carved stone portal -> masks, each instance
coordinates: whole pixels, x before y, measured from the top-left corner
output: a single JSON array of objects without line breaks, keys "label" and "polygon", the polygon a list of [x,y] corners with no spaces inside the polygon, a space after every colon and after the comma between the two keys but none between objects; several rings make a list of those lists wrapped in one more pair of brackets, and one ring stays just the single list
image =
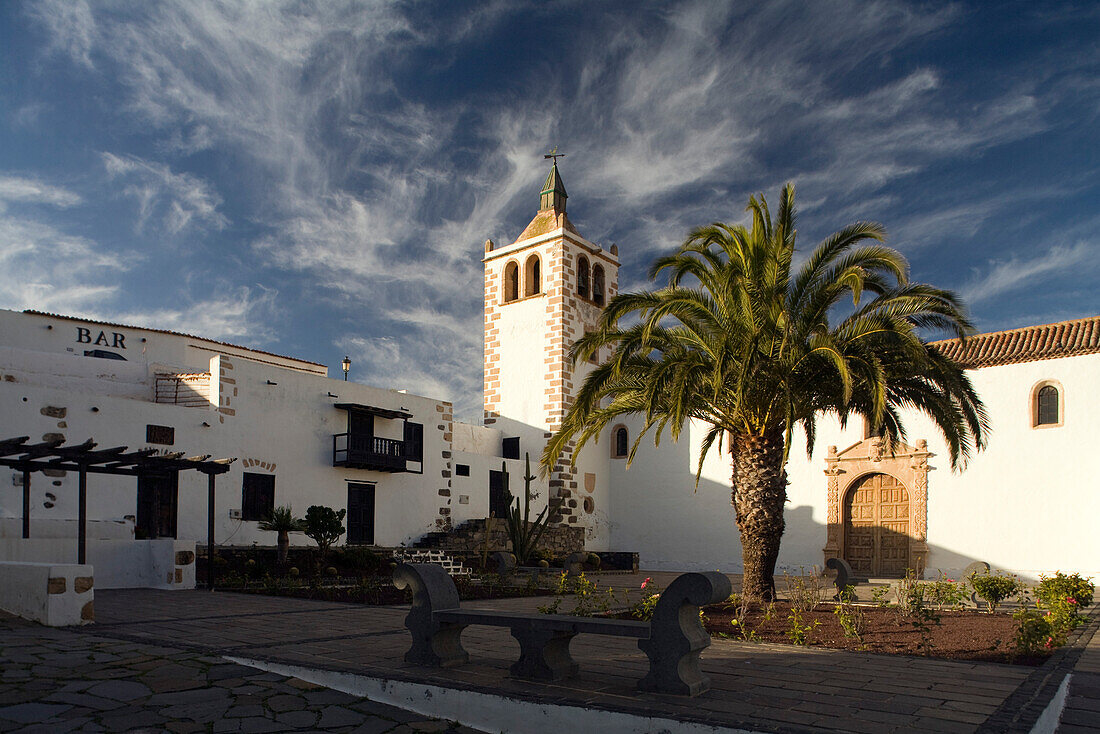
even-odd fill
[{"label": "carved stone portal", "polygon": [[845,499],[861,485],[866,486],[868,478],[876,474],[888,475],[901,485],[901,494],[907,494],[909,517],[903,531],[908,538],[908,565],[921,574],[926,566],[928,553],[927,538],[927,515],[928,473],[932,468],[927,461],[934,455],[927,450],[927,440],[918,440],[915,448],[900,442],[891,448],[882,437],[869,437],[839,452],[835,446],[830,446],[826,460],[827,492],[827,522],[826,545],[823,550],[825,562],[832,558],[842,558],[852,565],[853,559],[845,558],[845,548],[851,544],[846,536],[846,528],[853,528],[853,518],[847,517],[845,509],[853,504]]}]

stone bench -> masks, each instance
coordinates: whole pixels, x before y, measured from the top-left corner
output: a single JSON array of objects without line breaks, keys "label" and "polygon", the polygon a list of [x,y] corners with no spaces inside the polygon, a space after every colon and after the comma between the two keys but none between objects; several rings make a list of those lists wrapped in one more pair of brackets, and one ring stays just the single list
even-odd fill
[{"label": "stone bench", "polygon": [[638,684],[639,690],[692,696],[708,691],[711,680],[699,668],[699,655],[710,643],[710,637],[699,620],[699,606],[726,600],[732,591],[727,576],[715,572],[682,574],[669,585],[656,605],[652,622],[604,618],[460,609],[458,592],[451,577],[440,567],[429,564],[401,564],[394,572],[395,587],[412,590],[413,604],[405,623],[412,636],[412,645],[404,659],[410,663],[440,667],[454,667],[467,663],[470,656],[461,643],[461,632],[469,625],[507,627],[521,646],[520,659],[509,668],[515,677],[531,680],[556,681],[575,675],[579,669],[568,648],[576,634],[592,634],[635,638],[649,660],[649,671]]}]

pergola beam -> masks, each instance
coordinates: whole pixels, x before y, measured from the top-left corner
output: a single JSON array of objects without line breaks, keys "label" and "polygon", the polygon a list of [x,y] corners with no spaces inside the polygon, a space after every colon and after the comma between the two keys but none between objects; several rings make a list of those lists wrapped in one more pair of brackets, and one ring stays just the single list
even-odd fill
[{"label": "pergola beam", "polygon": [[0,466],[10,467],[22,472],[22,538],[30,538],[30,473],[39,471],[58,470],[78,472],[78,563],[86,564],[87,526],[87,477],[88,473],[122,476],[158,476],[186,470],[195,470],[208,476],[208,512],[207,535],[208,557],[208,588],[213,588],[214,512],[216,475],[228,472],[235,458],[210,459],[209,454],[186,457],[183,451],[156,456],[155,449],[141,449],[127,453],[126,445],[92,451],[97,444],[91,439],[75,446],[63,446],[64,439],[60,438],[28,445],[29,436],[0,439]]}]

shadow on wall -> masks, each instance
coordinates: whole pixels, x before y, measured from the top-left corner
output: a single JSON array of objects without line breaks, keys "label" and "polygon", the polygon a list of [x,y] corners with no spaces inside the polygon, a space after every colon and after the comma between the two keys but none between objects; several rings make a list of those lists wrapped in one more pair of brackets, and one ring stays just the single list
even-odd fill
[{"label": "shadow on wall", "polygon": [[[695,487],[695,442],[683,435],[678,443],[664,439],[656,450],[649,441],[628,470],[613,459],[611,477],[615,485],[611,510],[611,550],[640,552],[641,567],[651,570],[719,570],[732,573],[741,572],[741,546],[731,501],[729,484],[705,478],[728,474],[728,458],[713,452],[706,463],[703,477]],[[924,567],[925,577],[935,578],[942,572],[955,579],[973,561],[986,561],[995,569],[1007,569],[1027,580],[1035,580],[1034,574],[999,565],[996,557],[974,557],[940,545],[915,541],[907,534],[874,523],[847,529],[842,518],[836,533],[841,556],[851,564],[858,575],[868,578],[904,577],[906,569]],[[786,526],[776,573],[807,571],[824,565],[829,529],[825,521],[827,484],[823,473],[819,490],[822,506],[788,504],[785,513]],[[803,488],[794,494],[807,496]]]}]

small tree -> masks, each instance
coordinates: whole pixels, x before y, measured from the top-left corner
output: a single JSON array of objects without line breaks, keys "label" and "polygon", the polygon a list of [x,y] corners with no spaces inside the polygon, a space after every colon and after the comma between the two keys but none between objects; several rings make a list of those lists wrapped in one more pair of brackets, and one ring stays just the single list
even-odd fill
[{"label": "small tree", "polygon": [[531,493],[530,486],[535,477],[530,470],[530,454],[525,454],[526,465],[524,480],[524,500],[521,514],[519,497],[512,506],[513,497],[508,488],[508,475],[506,463],[502,462],[502,468],[505,496],[509,506],[505,519],[509,539],[512,543],[514,553],[519,564],[524,565],[528,564],[550,522],[557,518],[562,502],[560,497],[549,503],[532,523],[529,518]]},{"label": "small tree", "polygon": [[277,532],[277,544],[278,550],[277,563],[279,568],[283,568],[286,564],[289,547],[289,532],[300,532],[304,530],[303,521],[299,518],[294,518],[291,505],[274,507],[267,518],[260,522],[259,529],[264,531]]},{"label": "small tree", "polygon": [[327,555],[330,546],[347,531],[342,522],[346,514],[346,510],[342,509],[337,512],[328,507],[315,505],[308,508],[304,519],[304,531],[306,535],[317,543],[322,563]]}]

